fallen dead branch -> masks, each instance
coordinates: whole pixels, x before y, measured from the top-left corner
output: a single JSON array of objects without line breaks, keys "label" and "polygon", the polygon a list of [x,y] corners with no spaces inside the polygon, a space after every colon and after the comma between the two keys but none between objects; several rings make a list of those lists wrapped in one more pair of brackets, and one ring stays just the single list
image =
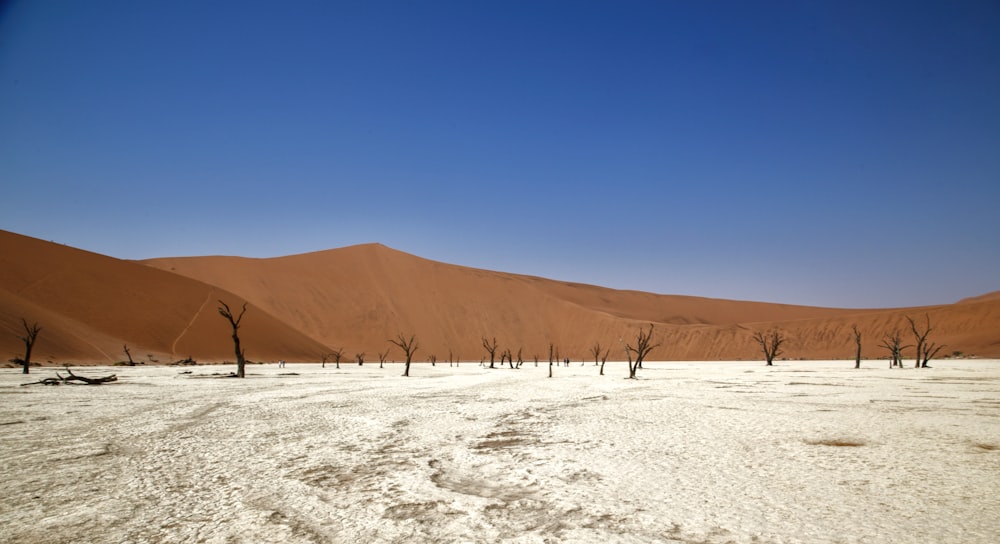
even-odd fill
[{"label": "fallen dead branch", "polygon": [[21,384],[22,386],[39,384],[44,385],[78,384],[93,385],[101,385],[119,380],[115,374],[96,378],[91,378],[74,374],[67,366],[66,368],[67,376],[62,376],[57,372],[55,378],[46,378],[38,381]]}]

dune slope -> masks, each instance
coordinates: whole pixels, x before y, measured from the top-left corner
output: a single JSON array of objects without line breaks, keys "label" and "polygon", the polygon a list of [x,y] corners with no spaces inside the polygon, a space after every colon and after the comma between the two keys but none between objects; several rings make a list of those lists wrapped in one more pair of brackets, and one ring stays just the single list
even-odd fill
[{"label": "dune slope", "polygon": [[[245,299],[223,289],[161,270],[7,232],[0,231],[0,347],[6,358],[23,354],[23,345],[17,337],[23,331],[21,319],[37,323],[42,327],[32,360],[111,362],[125,359],[123,345],[127,344],[136,360],[149,361],[149,355],[161,362],[189,356],[217,360],[234,359],[229,325],[217,312],[219,298],[238,309]],[[267,359],[281,356],[314,357],[327,348],[256,307],[250,307],[241,329],[248,359]]]}]

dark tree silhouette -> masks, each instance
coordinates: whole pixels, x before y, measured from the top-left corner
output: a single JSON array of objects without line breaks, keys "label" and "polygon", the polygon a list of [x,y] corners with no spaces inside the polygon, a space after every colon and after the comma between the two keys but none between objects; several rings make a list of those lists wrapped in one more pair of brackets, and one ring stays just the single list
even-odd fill
[{"label": "dark tree silhouette", "polygon": [[773,366],[773,359],[782,353],[780,348],[785,339],[783,335],[780,331],[774,330],[767,333],[759,331],[755,332],[753,336],[754,340],[759,344],[765,356],[766,362],[766,366]]},{"label": "dark tree silhouette", "polygon": [[218,309],[219,314],[228,320],[232,328],[232,337],[234,344],[234,350],[237,360],[237,368],[236,377],[241,378],[245,378],[245,350],[241,348],[238,333],[241,321],[247,308],[247,303],[244,303],[238,316],[234,316],[228,305],[221,300],[218,301],[221,305]]},{"label": "dark tree silhouette", "polygon": [[929,368],[928,364],[929,362],[945,345],[938,345],[932,342],[933,343],[928,344],[925,348],[921,365],[922,368]]},{"label": "dark tree silhouette", "polygon": [[384,368],[384,363],[386,359],[388,354],[388,350],[387,350],[383,352],[378,352],[378,356],[380,365],[380,368]]},{"label": "dark tree silhouette", "polygon": [[497,348],[497,342],[495,336],[490,342],[486,337],[482,337],[482,346],[486,349],[490,356],[490,364],[489,368],[495,368],[495,355]]},{"label": "dark tree silhouette", "polygon": [[601,353],[602,347],[600,343],[598,342],[590,349],[590,353],[595,357],[595,366],[599,365],[599,358]]},{"label": "dark tree silhouette", "polygon": [[131,366],[135,366],[136,363],[134,361],[130,353],[130,351],[126,343],[123,346],[124,353],[126,354],[128,361],[128,365]]},{"label": "dark tree silhouette", "polygon": [[606,349],[602,355],[601,356],[600,370],[599,375],[603,376],[604,374],[604,367],[605,365],[610,352],[610,349]]},{"label": "dark tree silhouette", "polygon": [[902,367],[902,350],[911,346],[907,345],[902,345],[901,333],[897,330],[894,330],[890,333],[885,333],[880,346],[886,348],[890,353],[890,368],[897,367],[895,366]]},{"label": "dark tree silhouette", "polygon": [[42,330],[36,322],[29,325],[25,318],[22,318],[22,324],[25,331],[24,336],[18,335],[18,338],[25,344],[25,354],[23,359],[14,359],[11,361],[22,365],[22,374],[29,374],[30,360],[34,345],[37,339],[38,334]]},{"label": "dark tree silhouette", "polygon": [[402,349],[405,355],[405,367],[403,375],[404,377],[408,377],[412,357],[418,348],[415,335],[411,335],[409,339],[406,338],[403,333],[399,333],[396,339],[391,339],[388,341]]},{"label": "dark tree silhouette", "polygon": [[436,366],[437,358],[436,354],[432,354],[428,356],[428,362],[430,362],[432,366]]},{"label": "dark tree silhouette", "polygon": [[359,352],[361,353],[357,353],[355,357],[357,362],[359,366],[363,366],[364,362],[365,352]]},{"label": "dark tree silhouette", "polygon": [[855,342],[856,346],[856,350],[855,369],[859,369],[861,364],[862,342],[862,334],[856,324],[852,325],[853,338]]},{"label": "dark tree silhouette", "polygon": [[[639,331],[635,346],[628,344],[625,347],[630,359],[629,366],[629,379],[635,379],[637,369],[641,368],[641,364],[644,359],[654,348],[661,344],[651,344],[653,336],[653,325],[650,324],[648,332],[644,332],[641,328]],[[631,354],[635,354],[634,363],[632,360]]]},{"label": "dark tree silhouette", "polygon": [[343,348],[339,348],[332,351],[330,355],[334,360],[336,369],[340,369],[340,362],[344,357],[344,353]]},{"label": "dark tree silhouette", "polygon": [[922,368],[922,359],[927,341],[927,337],[932,329],[930,324],[929,315],[925,314],[925,318],[926,324],[924,329],[920,330],[913,319],[908,316],[906,318],[914,335],[916,343],[915,346],[916,350],[915,361],[915,368]]}]

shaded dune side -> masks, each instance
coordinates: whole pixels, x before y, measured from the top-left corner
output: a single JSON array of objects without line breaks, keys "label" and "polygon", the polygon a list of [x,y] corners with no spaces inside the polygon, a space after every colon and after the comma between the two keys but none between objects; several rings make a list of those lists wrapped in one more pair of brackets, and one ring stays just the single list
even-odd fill
[{"label": "shaded dune side", "polygon": [[[590,348],[598,341],[616,360],[625,357],[619,339],[633,339],[639,327],[655,322],[660,346],[652,357],[678,360],[757,359],[760,353],[752,338],[753,331],[779,327],[788,334],[786,356],[794,358],[845,358],[853,356],[850,326],[856,323],[866,332],[866,356],[880,356],[876,346],[882,333],[896,327],[906,329],[905,314],[918,318],[928,312],[935,327],[933,338],[952,349],[983,355],[1000,354],[995,331],[998,301],[921,308],[848,310],[701,298],[625,291],[463,267],[422,259],[375,243],[319,252],[269,259],[226,257],[163,258],[143,262],[234,291],[322,344],[344,349],[348,357],[364,351],[369,361],[390,347],[386,340],[399,333],[416,334],[421,347],[417,358],[421,360],[432,354],[445,361],[451,356],[476,361],[485,355],[480,338],[495,337],[502,348],[522,349],[523,358],[547,360],[549,342],[560,354],[578,360],[591,357]],[[397,348],[389,358],[400,358]]]},{"label": "shaded dune side", "polygon": [[[21,354],[24,346],[16,337],[22,330],[21,318],[38,322],[42,328],[36,347],[36,360],[54,359],[99,362],[110,362],[124,359],[123,344],[128,344],[137,360],[144,360],[147,353],[164,360],[189,356],[216,360],[234,359],[229,326],[216,312],[216,299],[226,299],[230,305],[239,307],[245,300],[227,291],[198,281],[134,263],[0,231],[0,348],[4,353]],[[251,308],[240,331],[247,337],[246,348],[248,359],[266,359],[280,356],[314,358],[326,348],[257,308]]]}]

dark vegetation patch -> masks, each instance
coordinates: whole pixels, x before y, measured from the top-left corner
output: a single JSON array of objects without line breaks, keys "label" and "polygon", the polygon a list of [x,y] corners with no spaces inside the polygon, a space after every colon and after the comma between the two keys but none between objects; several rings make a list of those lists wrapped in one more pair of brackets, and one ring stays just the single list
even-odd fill
[{"label": "dark vegetation patch", "polygon": [[811,445],[817,445],[837,447],[860,447],[867,444],[863,441],[847,439],[821,439],[817,440],[805,440],[805,443]]}]

